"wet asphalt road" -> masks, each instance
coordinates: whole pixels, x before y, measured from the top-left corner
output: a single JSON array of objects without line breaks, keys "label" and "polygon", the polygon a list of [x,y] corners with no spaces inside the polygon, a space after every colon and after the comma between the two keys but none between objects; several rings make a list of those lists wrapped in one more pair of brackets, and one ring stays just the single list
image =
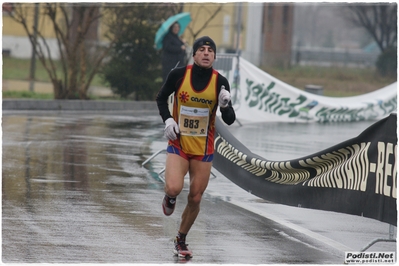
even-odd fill
[{"label": "wet asphalt road", "polygon": [[[175,213],[170,217],[164,217],[160,205],[163,195],[163,183],[151,169],[140,166],[154,151],[149,148],[154,140],[162,140],[163,125],[158,115],[153,113],[117,114],[62,113],[55,115],[47,113],[3,113],[2,177],[2,263],[177,263],[172,254],[172,239],[176,233],[187,193],[186,189],[179,197]],[[245,264],[320,264],[343,263],[342,253],[318,241],[282,225],[209,195],[204,197],[200,214],[189,235],[187,241],[194,254],[191,263]]]}]

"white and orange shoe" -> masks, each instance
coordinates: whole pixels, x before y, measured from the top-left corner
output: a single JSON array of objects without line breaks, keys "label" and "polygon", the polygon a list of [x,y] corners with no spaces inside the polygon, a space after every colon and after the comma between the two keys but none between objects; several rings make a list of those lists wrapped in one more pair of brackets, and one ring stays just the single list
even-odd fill
[{"label": "white and orange shoe", "polygon": [[176,236],[176,238],[174,241],[174,249],[173,251],[175,255],[181,258],[193,258],[192,251],[187,248],[188,244],[185,243],[185,241],[180,241]]}]

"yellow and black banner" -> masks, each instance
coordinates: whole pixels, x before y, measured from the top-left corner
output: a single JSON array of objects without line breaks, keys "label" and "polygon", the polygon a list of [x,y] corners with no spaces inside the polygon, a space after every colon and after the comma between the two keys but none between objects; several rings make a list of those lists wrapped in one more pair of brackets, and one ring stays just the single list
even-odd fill
[{"label": "yellow and black banner", "polygon": [[358,136],[316,153],[302,158],[284,161],[271,161],[254,154],[231,134],[218,118],[216,124],[215,154],[213,166],[230,180],[242,188],[263,199],[277,203],[293,206],[339,212],[372,218],[397,226],[397,218],[396,202],[397,194],[397,169],[396,165],[397,143],[397,117],[396,112],[373,124]]}]

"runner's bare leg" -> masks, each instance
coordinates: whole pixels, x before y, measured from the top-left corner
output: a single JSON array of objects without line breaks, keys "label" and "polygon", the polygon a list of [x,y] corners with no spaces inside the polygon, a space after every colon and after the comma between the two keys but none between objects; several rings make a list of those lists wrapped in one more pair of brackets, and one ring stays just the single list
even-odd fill
[{"label": "runner's bare leg", "polygon": [[187,160],[176,154],[168,154],[166,159],[165,178],[165,185],[164,189],[166,194],[170,197],[177,197],[183,189],[184,185],[184,177],[188,171],[189,167],[189,163]]},{"label": "runner's bare leg", "polygon": [[196,218],[200,210],[200,203],[204,192],[208,184],[211,172],[212,162],[204,162],[191,159],[189,168],[190,180],[190,190],[188,196],[188,202],[182,214],[182,221],[180,227],[179,232],[186,234],[188,233]]}]

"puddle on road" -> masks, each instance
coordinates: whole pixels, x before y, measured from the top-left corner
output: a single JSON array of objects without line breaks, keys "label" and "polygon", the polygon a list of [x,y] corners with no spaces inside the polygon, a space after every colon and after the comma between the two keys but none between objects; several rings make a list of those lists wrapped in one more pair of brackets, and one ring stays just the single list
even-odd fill
[{"label": "puddle on road", "polygon": [[[3,215],[3,262],[92,262],[94,256],[96,262],[122,262],[120,257],[107,254],[96,254],[103,249],[95,248],[96,244],[109,248],[109,241],[115,239],[115,254],[122,252],[130,253],[135,244],[126,236],[120,234],[125,230],[113,229],[113,225],[132,227],[139,233],[135,236],[160,235],[161,226],[147,226],[147,224],[161,225],[157,217],[153,217],[142,209],[148,206],[139,206],[134,197],[148,197],[153,189],[157,194],[162,188],[162,184],[155,180],[151,180],[147,170],[141,167],[141,163],[151,154],[147,144],[164,132],[158,115],[152,115],[136,117],[122,116],[63,115],[57,116],[3,115],[3,146],[2,193]],[[125,262],[141,260],[133,255]],[[91,252],[97,255],[84,256],[85,252]],[[114,219],[125,220],[122,224]]]}]

